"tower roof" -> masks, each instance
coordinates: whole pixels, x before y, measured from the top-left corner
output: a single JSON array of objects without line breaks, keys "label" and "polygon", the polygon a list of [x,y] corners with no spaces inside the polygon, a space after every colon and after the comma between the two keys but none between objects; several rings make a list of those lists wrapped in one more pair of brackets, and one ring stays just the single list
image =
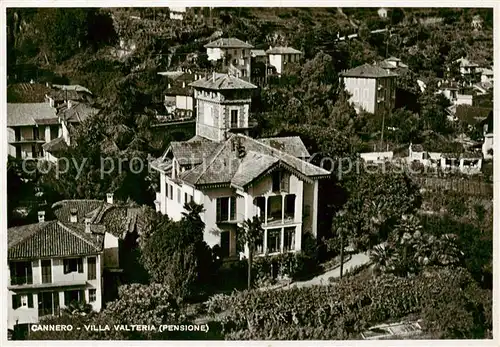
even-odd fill
[{"label": "tower roof", "polygon": [[189,84],[191,86],[195,88],[199,88],[215,90],[224,90],[251,89],[255,89],[258,87],[251,83],[243,80],[237,77],[226,74],[217,73],[213,73],[213,74],[201,79],[195,81]]}]

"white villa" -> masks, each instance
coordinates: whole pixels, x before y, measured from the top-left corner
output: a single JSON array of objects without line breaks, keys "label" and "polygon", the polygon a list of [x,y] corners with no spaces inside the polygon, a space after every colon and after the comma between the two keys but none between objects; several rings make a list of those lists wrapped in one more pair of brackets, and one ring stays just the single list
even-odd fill
[{"label": "white villa", "polygon": [[274,254],[290,251],[300,251],[302,235],[306,232],[317,235],[318,218],[317,214],[319,180],[329,176],[330,172],[305,161],[310,156],[299,137],[290,137],[254,139],[244,134],[249,127],[249,113],[252,90],[256,88],[253,84],[225,74],[216,74],[190,84],[195,90],[195,100],[198,111],[195,137],[185,142],[172,142],[163,155],[152,162],[152,167],[160,173],[160,190],[157,194],[157,209],[175,220],[180,220],[184,211],[184,203],[192,201],[205,207],[201,217],[205,224],[204,240],[211,246],[218,244],[226,257],[236,257],[236,227],[247,219],[258,216],[262,219],[264,231],[263,243],[257,247],[258,254]]}]

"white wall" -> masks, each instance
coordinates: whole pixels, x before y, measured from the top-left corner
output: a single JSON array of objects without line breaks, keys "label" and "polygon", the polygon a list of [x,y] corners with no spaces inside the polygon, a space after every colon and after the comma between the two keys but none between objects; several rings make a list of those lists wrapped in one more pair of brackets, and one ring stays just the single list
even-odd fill
[{"label": "white wall", "polygon": [[176,98],[176,108],[186,110],[193,110],[193,99],[191,96],[177,95]]},{"label": "white wall", "polygon": [[[65,307],[64,300],[64,291],[71,290],[84,290],[86,302],[89,302],[89,289],[96,289],[96,302],[89,303],[95,311],[100,311],[102,304],[102,288],[101,279],[102,275],[101,264],[101,255],[93,255],[96,259],[96,279],[92,280],[88,280],[88,266],[87,259],[90,257],[83,257],[83,273],[73,272],[68,274],[64,274],[63,258],[59,258],[51,259],[52,264],[51,271],[52,277],[50,282],[54,285],[49,289],[45,289],[45,291],[59,292],[59,304],[61,309]],[[16,290],[16,286],[10,286],[10,271],[6,271],[8,276],[9,292],[7,299],[8,309],[8,325],[11,330],[16,323],[21,324],[38,323],[38,294],[41,290],[35,286],[42,284],[42,277],[41,260],[32,260],[32,267],[33,287],[22,291]],[[15,294],[24,294],[33,295],[33,308],[21,307],[14,310],[12,306],[12,296]],[[71,283],[77,281],[85,281],[87,285],[78,287],[72,286],[70,288]]]},{"label": "white wall", "polygon": [[278,74],[281,74],[283,69],[283,66],[282,55],[278,54],[269,54],[268,56],[270,65],[275,67]]},{"label": "white wall", "polygon": [[348,77],[344,78],[345,89],[352,95],[349,101],[359,108],[363,108],[366,112],[374,113],[376,109],[376,80],[372,78],[370,79],[364,78]]}]

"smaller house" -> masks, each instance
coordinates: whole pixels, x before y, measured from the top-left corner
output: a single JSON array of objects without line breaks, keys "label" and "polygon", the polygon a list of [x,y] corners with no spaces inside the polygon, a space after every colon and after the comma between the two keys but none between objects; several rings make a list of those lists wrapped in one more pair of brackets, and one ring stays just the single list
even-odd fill
[{"label": "smaller house", "polygon": [[69,100],[79,102],[88,103],[92,103],[93,99],[92,93],[86,88],[82,86],[78,85],[60,85],[54,84],[51,91],[49,91],[46,95],[47,100],[51,106],[56,108],[69,101]]},{"label": "smaller house", "polygon": [[391,110],[395,107],[396,91],[396,80],[397,74],[388,71],[382,67],[369,64],[365,64],[343,72],[340,75],[346,89],[351,95],[350,101],[358,113],[361,109],[374,114],[378,112]]},{"label": "smaller house", "polygon": [[222,61],[224,67],[229,69],[232,75],[245,80],[249,81],[251,76],[251,58],[250,51],[253,47],[252,45],[236,38],[220,38],[203,46],[207,49],[208,61]]},{"label": "smaller house", "polygon": [[445,170],[458,170],[465,174],[478,174],[481,172],[482,162],[482,154],[473,152],[466,152],[462,153],[446,153],[441,155],[441,167]]},{"label": "smaller house", "polygon": [[368,164],[372,163],[377,164],[384,163],[388,161],[392,161],[394,156],[394,154],[391,150],[387,152],[372,152],[360,153],[360,157]]},{"label": "smaller house", "polygon": [[169,13],[170,19],[174,20],[178,20],[182,21],[185,18],[186,14],[186,7],[169,7]]},{"label": "smaller house", "polygon": [[388,16],[388,10],[385,8],[379,8],[377,11],[378,16],[383,19],[386,19]]},{"label": "smaller house", "polygon": [[493,78],[494,74],[493,70],[489,68],[480,68],[476,69],[481,73],[481,82],[493,82]]},{"label": "smaller house", "polygon": [[193,90],[189,85],[191,83],[203,77],[201,74],[181,71],[167,71],[165,72],[160,72],[157,74],[167,77],[169,81],[167,88],[164,93],[164,104],[168,114],[173,115],[177,113],[181,113],[186,115],[189,118],[193,117],[194,113]]},{"label": "smaller house", "polygon": [[483,21],[483,20],[480,15],[475,15],[472,20],[471,22],[471,26],[476,30],[478,30],[482,29]]},{"label": "smaller house", "polygon": [[28,158],[37,159],[44,158],[44,154],[43,145],[60,136],[62,131],[55,109],[45,102],[39,103],[7,103],[7,115],[8,153],[12,156],[24,159]]},{"label": "smaller house", "polygon": [[30,324],[37,324],[42,317],[59,315],[61,310],[76,302],[84,302],[90,304],[94,311],[99,311],[102,306],[102,281],[104,241],[106,233],[100,228],[89,225],[79,225],[57,221],[45,221],[44,211],[39,211],[39,223],[7,229],[8,249],[8,298],[7,302],[8,322],[8,329],[15,331],[28,333]]},{"label": "smaller house", "polygon": [[253,62],[267,63],[267,55],[265,50],[256,49],[252,49],[251,52],[251,58],[255,61]]},{"label": "smaller house", "polygon": [[42,147],[44,151],[44,158],[49,161],[56,161],[60,153],[71,144],[71,134],[78,125],[88,118],[97,115],[100,111],[100,110],[82,102],[75,102],[69,99],[67,102],[59,106],[57,110],[58,123],[60,124],[61,130],[59,136],[44,144]]},{"label": "smaller house", "polygon": [[302,57],[303,53],[300,51],[291,47],[274,47],[270,46],[270,48],[266,51],[267,59],[269,65],[274,68],[277,75],[281,75],[284,71],[285,67],[288,63],[298,63]]},{"label": "smaller house", "polygon": [[421,163],[425,165],[428,163],[429,156],[428,155],[421,144],[411,144],[410,142],[409,150],[409,154],[408,159],[410,163],[416,161]]},{"label": "smaller house", "polygon": [[461,75],[465,80],[465,84],[469,86],[471,86],[475,83],[480,81],[481,77],[481,74],[478,69],[479,65],[473,62],[472,62],[465,58],[461,58],[455,61],[459,66],[459,70]]}]

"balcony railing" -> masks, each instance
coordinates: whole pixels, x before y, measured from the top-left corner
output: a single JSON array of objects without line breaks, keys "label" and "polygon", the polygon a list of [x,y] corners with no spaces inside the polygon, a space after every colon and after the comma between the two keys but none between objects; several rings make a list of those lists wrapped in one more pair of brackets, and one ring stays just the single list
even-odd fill
[{"label": "balcony railing", "polygon": [[33,277],[31,276],[14,276],[16,277],[11,277],[11,285],[20,285],[33,284]]}]

